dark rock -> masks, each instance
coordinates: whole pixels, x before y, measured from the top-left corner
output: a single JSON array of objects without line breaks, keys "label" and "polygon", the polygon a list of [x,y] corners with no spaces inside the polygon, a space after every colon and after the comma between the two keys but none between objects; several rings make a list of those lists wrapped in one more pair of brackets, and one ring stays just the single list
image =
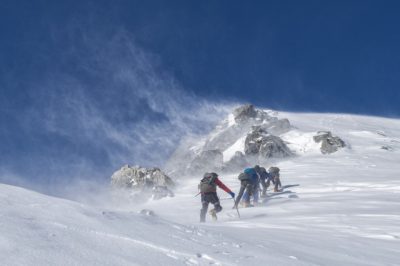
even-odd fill
[{"label": "dark rock", "polygon": [[[169,174],[176,176],[185,176],[193,172],[216,171],[232,168],[238,164],[240,168],[249,164],[247,162],[258,162],[258,156],[266,158],[273,157],[285,157],[291,155],[290,151],[282,140],[276,136],[287,132],[291,129],[291,125],[288,119],[279,119],[270,112],[262,109],[257,109],[253,105],[249,104],[237,108],[225,119],[218,124],[215,129],[206,136],[202,137],[196,137],[190,136],[183,141],[168,160],[165,167]],[[246,156],[236,155],[229,161],[223,164],[223,160],[222,151],[226,151],[240,139],[252,133],[255,126],[258,126],[267,132],[267,136],[263,136],[262,141],[253,143],[248,142]],[[248,154],[257,155],[254,158]],[[240,150],[245,149],[242,147],[237,149]]]},{"label": "dark rock", "polygon": [[247,136],[245,142],[245,154],[251,156],[257,156],[261,158],[267,158],[276,157],[280,158],[287,157],[292,155],[292,153],[285,143],[284,143],[282,139],[276,136],[269,134],[263,127],[257,126],[252,128],[252,130]]},{"label": "dark rock", "polygon": [[330,154],[336,152],[340,148],[342,148],[346,146],[344,141],[338,137],[336,136],[332,136],[332,133],[329,131],[319,131],[316,136],[313,137],[314,141],[318,143],[321,143],[321,147],[320,149],[323,154]]},{"label": "dark rock", "polygon": [[379,131],[376,132],[377,134],[382,136],[385,137],[387,136],[384,132],[379,130]]},{"label": "dark rock", "polygon": [[[168,190],[175,185],[171,178],[164,173],[158,168],[145,168],[137,166],[133,167],[126,165],[119,170],[114,173],[111,178],[111,183],[113,187],[118,188],[123,188],[130,189],[134,192],[145,194],[151,196],[153,195],[154,191],[159,191],[161,186]],[[167,196],[171,196],[172,194],[162,193]],[[156,197],[160,198],[161,194]]]},{"label": "dark rock", "polygon": [[[273,135],[279,135],[287,132],[292,128],[288,119],[279,119],[270,115],[268,112],[261,109],[257,109],[252,105],[244,105],[235,109],[232,114],[235,121],[235,124],[229,119],[225,120],[214,129],[205,140],[204,144],[201,150],[205,151],[210,150],[217,150],[224,151],[230,147],[238,141],[238,139],[252,131],[253,126],[260,126]],[[175,161],[182,162],[193,161],[194,157],[191,157],[191,152],[194,150],[187,147],[184,149],[186,156],[180,156],[180,159],[174,158]],[[188,167],[184,168],[188,170]]]},{"label": "dark rock", "polygon": [[254,118],[257,116],[257,112],[253,105],[249,104],[242,106],[235,109],[233,113],[236,122],[241,122],[246,121],[250,118]]},{"label": "dark rock", "polygon": [[382,146],[381,145],[381,149],[383,149],[389,151],[393,151],[394,150],[393,147],[386,145]]}]

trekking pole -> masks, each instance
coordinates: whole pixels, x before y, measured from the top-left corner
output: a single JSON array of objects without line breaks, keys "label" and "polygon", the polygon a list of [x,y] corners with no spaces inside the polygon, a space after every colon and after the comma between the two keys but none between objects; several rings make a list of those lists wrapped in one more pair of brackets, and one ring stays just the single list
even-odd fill
[{"label": "trekking pole", "polygon": [[236,208],[239,220],[241,217],[238,209],[238,205],[237,207],[234,197],[233,200],[235,205],[233,206]]}]

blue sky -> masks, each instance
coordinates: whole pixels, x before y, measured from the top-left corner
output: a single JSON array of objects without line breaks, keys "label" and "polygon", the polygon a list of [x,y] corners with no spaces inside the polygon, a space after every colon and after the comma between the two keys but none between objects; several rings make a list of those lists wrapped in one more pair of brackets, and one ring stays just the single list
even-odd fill
[{"label": "blue sky", "polygon": [[162,165],[182,135],[206,132],[235,103],[250,102],[259,106],[292,111],[339,112],[399,117],[400,113],[400,71],[400,5],[395,1],[124,1],[5,1],[0,2],[0,138],[0,173],[3,182],[16,183],[16,180],[39,180],[49,183],[72,178],[98,178],[106,180],[115,168],[124,163]]}]

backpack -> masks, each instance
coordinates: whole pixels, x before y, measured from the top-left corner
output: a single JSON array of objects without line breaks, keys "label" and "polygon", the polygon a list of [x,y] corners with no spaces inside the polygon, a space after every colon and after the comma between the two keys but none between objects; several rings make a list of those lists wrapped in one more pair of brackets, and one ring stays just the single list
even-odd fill
[{"label": "backpack", "polygon": [[253,168],[246,168],[238,177],[238,179],[242,181],[243,180],[248,180],[253,183],[258,181],[258,176],[256,172]]},{"label": "backpack", "polygon": [[216,185],[215,180],[216,180],[218,175],[215,173],[205,173],[203,178],[202,178],[198,187],[201,193],[205,193],[216,192]]},{"label": "backpack", "polygon": [[269,176],[270,175],[264,167],[260,167],[260,171],[259,174],[261,179],[264,180],[268,178]]},{"label": "backpack", "polygon": [[250,176],[245,173],[240,173],[238,177],[238,178],[240,181],[245,180],[249,180],[252,178]]},{"label": "backpack", "polygon": [[269,171],[270,174],[279,174],[280,169],[277,167],[270,167],[268,171]]}]

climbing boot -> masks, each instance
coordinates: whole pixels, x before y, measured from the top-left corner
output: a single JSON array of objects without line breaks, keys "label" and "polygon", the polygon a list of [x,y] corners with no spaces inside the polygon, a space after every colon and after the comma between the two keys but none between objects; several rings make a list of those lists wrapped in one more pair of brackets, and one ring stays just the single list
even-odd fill
[{"label": "climbing boot", "polygon": [[265,198],[267,195],[266,196],[266,191],[264,188],[261,195],[261,198]]},{"label": "climbing boot", "polygon": [[214,221],[217,221],[217,217],[215,209],[211,209],[209,212],[209,213]]},{"label": "climbing boot", "polygon": [[254,207],[255,206],[249,203],[251,202],[244,202],[243,206],[246,208],[250,207]]}]

